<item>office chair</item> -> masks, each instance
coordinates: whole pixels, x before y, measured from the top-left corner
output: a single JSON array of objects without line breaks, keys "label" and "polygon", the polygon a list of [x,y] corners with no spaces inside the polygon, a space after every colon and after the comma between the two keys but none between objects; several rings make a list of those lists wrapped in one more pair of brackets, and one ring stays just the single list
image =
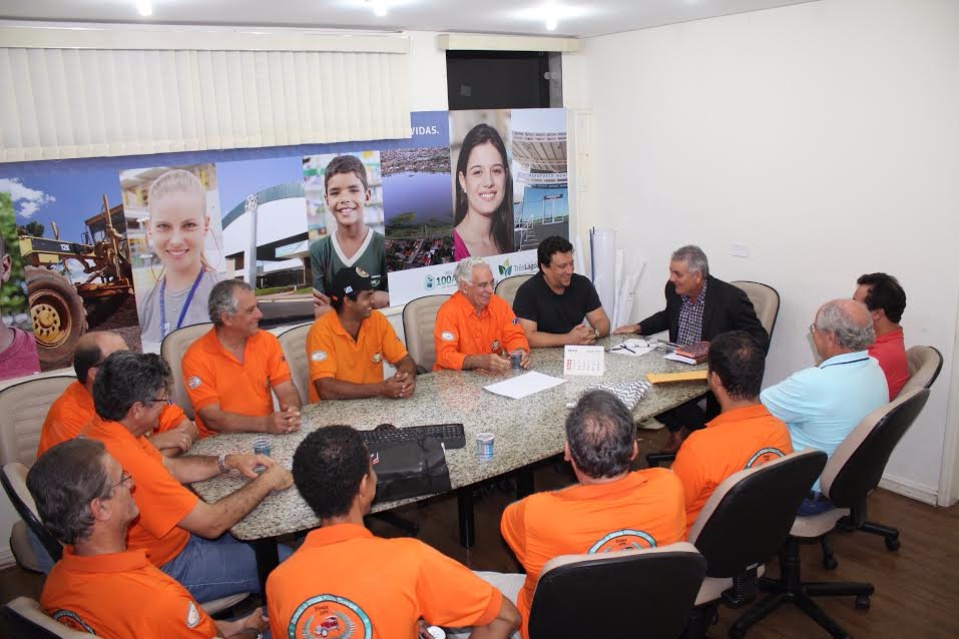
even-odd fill
[{"label": "office chair", "polygon": [[770,344],[776,323],[780,306],[780,297],[777,291],[773,287],[759,282],[738,280],[729,283],[743,290],[747,295],[754,308],[758,319],[767,332]]},{"label": "office chair", "polygon": [[[943,358],[938,350],[930,346],[915,346],[907,350],[910,378],[900,391],[898,398],[918,389],[930,389],[941,371]],[[858,526],[852,519],[858,518],[866,520],[865,503],[862,512],[854,512],[855,517],[845,517],[839,520],[837,527],[847,532],[856,530],[883,537],[887,551],[894,552],[900,548],[899,529],[871,521],[863,521]],[[835,569],[838,565],[827,537],[823,537],[823,564],[826,569]]]},{"label": "office chair", "polygon": [[[42,425],[50,406],[76,378],[72,376],[56,376],[30,379],[10,386],[0,391],[0,466],[18,462],[28,468],[35,461]],[[11,550],[19,566],[33,572],[42,572],[42,564],[29,541],[25,519],[13,524],[9,541]]]},{"label": "office chair", "polygon": [[895,447],[925,405],[930,390],[921,389],[911,391],[866,416],[838,447],[827,463],[821,477],[821,489],[837,508],[810,516],[797,516],[780,557],[780,580],[762,578],[760,588],[771,593],[743,615],[730,629],[730,637],[741,638],[748,629],[784,603],[794,603],[833,637],[842,638],[850,636],[812,600],[817,596],[854,596],[857,609],[868,609],[875,586],[869,583],[805,583],[801,581],[799,545],[803,541],[820,539],[834,529],[840,519],[847,516],[854,529],[863,524],[866,498],[878,485],[887,462]]},{"label": "office chair", "polygon": [[309,372],[309,362],[306,350],[306,338],[313,322],[292,327],[277,336],[291,371],[293,381],[303,406],[309,404],[309,389],[310,385]]},{"label": "office chair", "polygon": [[706,569],[706,562],[691,544],[681,542],[667,546],[645,549],[593,554],[558,556],[544,566],[534,594],[529,617],[529,639],[580,639],[584,637],[642,637],[646,639],[674,639],[680,635]]},{"label": "office chair", "polygon": [[173,399],[183,410],[189,419],[194,420],[195,418],[193,406],[185,389],[181,365],[183,358],[190,345],[213,327],[213,323],[202,323],[178,329],[167,335],[162,341],[160,352],[162,358],[167,362],[171,369],[173,378]]},{"label": "office chair", "polygon": [[516,275],[505,278],[498,283],[494,290],[494,294],[505,300],[511,308],[517,291],[520,286],[533,276],[525,273],[525,275]]},{"label": "office chair", "polygon": [[690,530],[689,540],[705,558],[707,564],[706,577],[696,599],[696,606],[691,613],[685,639],[702,639],[721,601],[732,607],[739,607],[753,598],[765,564],[772,559],[787,538],[799,507],[825,466],[828,457],[824,452],[808,449],[732,474],[718,486],[707,501]]},{"label": "office chair", "polygon": [[42,610],[38,602],[32,598],[21,596],[5,604],[4,612],[8,621],[13,628],[15,637],[19,637],[35,639],[88,639],[97,635],[73,630],[48,616]]},{"label": "office chair", "polygon": [[434,326],[439,307],[452,296],[444,294],[426,296],[415,299],[407,303],[403,310],[403,321],[407,350],[417,366],[417,373],[422,374],[431,372],[435,362]]}]

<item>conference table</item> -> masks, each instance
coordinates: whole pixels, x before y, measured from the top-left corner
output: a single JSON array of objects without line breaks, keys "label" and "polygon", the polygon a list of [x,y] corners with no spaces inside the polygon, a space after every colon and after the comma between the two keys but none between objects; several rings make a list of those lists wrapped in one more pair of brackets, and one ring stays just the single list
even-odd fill
[{"label": "conference table", "polygon": [[[468,548],[475,543],[472,484],[517,471],[562,452],[565,441],[565,420],[569,408],[586,390],[597,385],[644,380],[647,373],[684,372],[703,369],[705,365],[693,366],[664,359],[663,352],[656,350],[641,356],[606,351],[604,376],[563,376],[564,348],[533,349],[529,370],[564,379],[564,383],[519,400],[490,393],[484,387],[517,373],[498,375],[475,371],[439,371],[419,376],[414,395],[407,400],[377,399],[324,401],[302,408],[302,429],[286,435],[271,435],[271,457],[289,469],[298,444],[311,432],[328,425],[345,424],[365,431],[385,422],[400,427],[431,424],[463,423],[466,437],[465,448],[445,450],[452,488],[457,494],[459,509],[460,543]],[[319,521],[294,487],[268,496],[256,509],[229,530],[237,539],[253,542],[262,579],[277,562],[276,537],[319,527]],[[707,390],[704,380],[651,385],[634,409],[633,418],[639,422],[702,395]],[[194,455],[214,455],[252,451],[255,434],[223,434],[198,441],[187,454]],[[235,472],[192,484],[193,489],[208,503],[213,503],[242,487],[249,480]],[[477,454],[475,441],[477,433],[491,433],[495,436],[493,459],[481,460]],[[417,498],[373,504],[374,513],[433,496],[425,495]],[[532,472],[518,473],[519,496],[532,492]],[[612,336],[596,342],[607,349],[623,342],[624,337]]]}]

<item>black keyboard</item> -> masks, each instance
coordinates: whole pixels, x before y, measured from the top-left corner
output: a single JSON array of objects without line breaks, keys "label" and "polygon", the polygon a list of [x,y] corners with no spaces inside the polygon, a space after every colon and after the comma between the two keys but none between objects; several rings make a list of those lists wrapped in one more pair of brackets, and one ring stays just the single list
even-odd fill
[{"label": "black keyboard", "polygon": [[466,444],[463,423],[449,423],[418,426],[390,428],[379,428],[375,430],[368,430],[358,431],[361,437],[366,445],[377,444],[386,444],[420,440],[430,437],[441,441],[445,448],[450,449],[464,448]]}]

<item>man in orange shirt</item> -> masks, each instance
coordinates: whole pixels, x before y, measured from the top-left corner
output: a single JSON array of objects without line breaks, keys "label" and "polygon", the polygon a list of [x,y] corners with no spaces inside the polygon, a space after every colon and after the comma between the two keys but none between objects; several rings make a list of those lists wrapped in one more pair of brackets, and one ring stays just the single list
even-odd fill
[{"label": "man in orange shirt", "polygon": [[910,375],[904,343],[904,334],[900,322],[906,306],[906,294],[896,278],[885,273],[863,274],[857,281],[857,288],[852,299],[865,304],[870,313],[876,337],[873,345],[868,348],[868,354],[879,362],[887,381],[890,402],[896,397],[909,379]]},{"label": "man in orange shirt", "polygon": [[229,639],[255,639],[265,627],[266,621],[260,608],[244,619],[232,622],[213,621],[182,585],[150,564],[144,550],[127,550],[126,538],[128,527],[140,512],[130,492],[135,488],[133,478],[107,451],[101,442],[89,439],[73,439],[56,445],[31,468],[26,481],[43,522],[65,547],[63,557],[46,579],[40,601],[43,611],[71,629],[113,639],[138,639],[142,637],[169,637],[205,639],[220,635]]},{"label": "man in orange shirt", "polygon": [[431,625],[454,627],[474,626],[476,636],[504,639],[518,626],[519,616],[515,608],[501,593],[462,565],[417,540],[407,538],[383,539],[375,537],[363,524],[376,490],[376,477],[369,454],[358,433],[349,426],[328,426],[309,434],[295,451],[293,473],[297,489],[319,518],[322,526],[308,534],[302,546],[269,575],[266,590],[272,637],[345,636],[350,629],[354,638],[415,639],[420,619]]},{"label": "man in orange shirt", "polygon": [[[276,434],[293,432],[300,427],[300,401],[287,363],[278,340],[273,334],[259,329],[258,322],[263,316],[258,308],[255,294],[248,284],[235,280],[225,280],[214,286],[209,298],[209,314],[214,326],[209,332],[195,341],[187,350],[182,361],[182,374],[190,400],[196,412],[197,426],[202,437],[222,432],[262,432]],[[279,400],[280,410],[274,412],[271,388]]]},{"label": "man in orange shirt", "polygon": [[481,369],[500,374],[510,369],[510,361],[506,354],[521,354],[521,366],[528,369],[530,348],[524,331],[507,303],[493,293],[494,281],[491,269],[481,257],[469,257],[458,262],[454,272],[458,291],[438,309],[434,332],[436,359],[434,370],[449,369],[458,370]]},{"label": "man in orange shirt", "polygon": [[[120,335],[112,331],[93,331],[81,336],[74,353],[74,368],[77,378],[51,406],[42,426],[37,456],[59,443],[78,436],[95,416],[92,394],[93,383],[100,364],[113,352],[128,350],[127,344]],[[165,406],[160,416],[158,427],[150,437],[152,442],[164,455],[173,456],[188,450],[197,437],[196,427],[186,416],[182,409],[174,404]]]},{"label": "man in orange shirt", "polygon": [[[244,454],[164,458],[144,435],[154,428],[164,405],[170,403],[169,389],[171,378],[169,367],[158,355],[116,351],[103,362],[94,382],[93,395],[97,416],[86,431],[86,436],[103,442],[111,456],[132,474],[137,486],[134,498],[141,514],[129,529],[128,544],[131,550],[145,549],[151,562],[186,587],[197,600],[203,602],[241,592],[255,592],[259,590],[255,556],[252,548],[225,533],[274,490],[283,490],[292,485],[292,475],[266,456]],[[235,469],[253,481],[213,504],[205,503],[183,485],[211,478]],[[266,468],[259,476],[254,470],[258,465]]]},{"label": "man in orange shirt", "polygon": [[[370,276],[360,267],[340,269],[334,276],[329,299],[335,312],[326,313],[316,320],[308,333],[306,345],[310,377],[310,401],[315,402],[321,399],[353,399],[379,396],[396,399],[411,397],[415,389],[416,366],[386,317],[373,308],[374,289]],[[384,357],[398,370],[389,379],[384,379],[383,366]]]},{"label": "man in orange shirt", "polygon": [[717,486],[733,473],[760,465],[793,452],[789,431],[785,423],[773,416],[758,400],[765,367],[765,352],[762,344],[753,336],[743,331],[733,331],[717,335],[710,344],[707,384],[719,403],[721,414],[706,424],[706,429],[692,432],[682,444],[671,470],[680,478],[684,487],[687,535],[698,514]]},{"label": "man in orange shirt", "polygon": [[579,484],[562,490],[535,494],[506,507],[501,522],[501,533],[526,571],[526,575],[479,574],[500,587],[506,596],[514,596],[523,617],[523,637],[527,636],[528,619],[534,591],[543,566],[558,555],[605,552],[667,545],[682,540],[685,524],[681,483],[670,471],[657,468],[630,472],[629,468],[638,451],[632,414],[616,397],[604,391],[593,391],[584,395],[570,412],[565,423],[567,439],[563,456],[570,462]]}]

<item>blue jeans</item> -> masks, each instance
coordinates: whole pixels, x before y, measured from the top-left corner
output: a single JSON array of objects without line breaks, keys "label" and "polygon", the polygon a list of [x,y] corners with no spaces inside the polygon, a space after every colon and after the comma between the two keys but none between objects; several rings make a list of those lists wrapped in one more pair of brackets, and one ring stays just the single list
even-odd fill
[{"label": "blue jeans", "polygon": [[835,508],[835,505],[824,495],[817,491],[811,491],[808,497],[804,499],[797,513],[802,516],[810,516],[819,514]]},{"label": "blue jeans", "polygon": [[197,601],[202,603],[240,593],[258,593],[260,589],[255,554],[252,546],[239,541],[228,533],[215,540],[207,540],[191,534],[189,542],[178,555],[162,566],[161,570],[184,586]]}]

